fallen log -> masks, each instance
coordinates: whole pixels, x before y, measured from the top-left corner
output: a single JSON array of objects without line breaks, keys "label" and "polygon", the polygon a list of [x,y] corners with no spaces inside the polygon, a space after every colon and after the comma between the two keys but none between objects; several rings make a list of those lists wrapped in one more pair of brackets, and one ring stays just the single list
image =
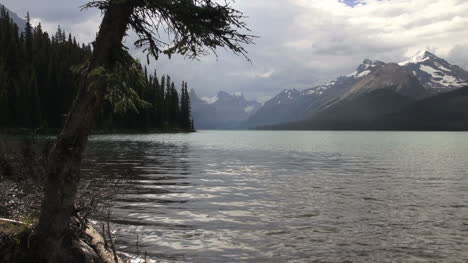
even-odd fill
[{"label": "fallen log", "polygon": [[90,239],[91,244],[90,244],[94,249],[94,250],[101,260],[105,263],[124,263],[121,259],[117,257],[115,260],[114,257],[113,253],[106,248],[104,239],[99,232],[94,229],[95,228],[90,225],[88,225],[86,229],[86,234]]}]

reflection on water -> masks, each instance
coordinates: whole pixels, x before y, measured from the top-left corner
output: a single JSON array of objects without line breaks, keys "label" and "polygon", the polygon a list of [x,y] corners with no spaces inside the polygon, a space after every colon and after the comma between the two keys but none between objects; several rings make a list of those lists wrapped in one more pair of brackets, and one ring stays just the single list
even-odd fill
[{"label": "reflection on water", "polygon": [[104,189],[107,181],[118,178],[121,194],[115,198],[113,209],[113,227],[118,230],[117,244],[125,251],[135,254],[137,233],[141,251],[147,251],[150,257],[165,262],[423,262],[464,262],[468,257],[468,205],[466,195],[468,188],[468,133],[280,132],[239,131],[225,132],[217,131],[183,135],[99,136],[93,137],[87,153],[84,171],[87,177],[96,179],[96,185]]}]

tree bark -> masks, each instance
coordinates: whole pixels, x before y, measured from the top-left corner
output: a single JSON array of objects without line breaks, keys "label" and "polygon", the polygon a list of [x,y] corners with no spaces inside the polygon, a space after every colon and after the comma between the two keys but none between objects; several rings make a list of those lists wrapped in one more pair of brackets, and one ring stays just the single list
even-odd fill
[{"label": "tree bark", "polygon": [[[95,122],[97,114],[102,104],[106,91],[104,87],[97,90],[89,90],[86,80],[84,81],[73,104],[63,129],[56,141],[49,154],[45,192],[42,204],[38,227],[39,247],[44,261],[51,262],[63,262],[67,246],[67,231],[74,208],[74,204],[78,185],[80,178],[80,167],[83,153],[86,148],[89,134]],[[111,0],[108,8],[106,9],[94,47],[93,54],[88,69],[88,73],[99,66],[111,70],[121,54],[122,46],[122,41],[127,31],[129,18],[133,11],[132,5],[128,3],[132,1]]]}]

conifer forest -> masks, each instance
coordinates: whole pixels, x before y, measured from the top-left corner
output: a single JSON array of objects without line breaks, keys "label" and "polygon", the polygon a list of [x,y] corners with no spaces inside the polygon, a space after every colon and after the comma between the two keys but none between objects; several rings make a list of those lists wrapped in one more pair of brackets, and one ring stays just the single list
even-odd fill
[{"label": "conifer forest", "polygon": [[[55,34],[51,36],[43,30],[40,24],[35,27],[32,26],[28,15],[24,29],[19,28],[12,20],[6,10],[2,8],[0,15],[0,128],[7,129],[32,129],[39,132],[56,131],[62,127],[77,91],[79,79],[78,74],[78,65],[85,63],[92,53],[92,45],[79,44],[71,34],[58,27]],[[132,59],[137,66],[139,72],[145,76],[143,85],[136,85],[130,88],[141,100],[137,103],[130,102],[131,105],[125,105],[126,110],[119,110],[119,105],[113,105],[109,99],[99,113],[96,130],[104,131],[193,131],[190,101],[188,94],[188,84],[184,81],[179,87],[171,79],[170,75],[157,76],[156,72],[151,73],[137,61]]]}]

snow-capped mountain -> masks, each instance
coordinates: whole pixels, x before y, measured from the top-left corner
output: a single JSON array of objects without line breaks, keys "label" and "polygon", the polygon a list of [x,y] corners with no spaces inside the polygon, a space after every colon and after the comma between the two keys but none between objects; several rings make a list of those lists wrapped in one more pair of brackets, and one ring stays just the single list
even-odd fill
[{"label": "snow-capped mountain", "polygon": [[414,75],[398,65],[394,63],[384,64],[380,69],[369,73],[362,77],[349,89],[342,95],[332,100],[326,105],[311,114],[308,119],[310,127],[330,129],[342,129],[355,127],[359,123],[366,123],[381,116],[400,110],[418,100],[427,97],[427,91],[419,82]]},{"label": "snow-capped mountain", "polygon": [[255,101],[247,101],[242,93],[238,93],[230,94],[221,90],[216,97],[207,99],[206,97],[201,99],[208,104],[210,104],[221,110],[225,109],[229,107],[233,110],[242,112],[248,115],[249,114],[253,113],[257,110],[262,106],[259,102]]},{"label": "snow-capped mountain", "polygon": [[253,127],[261,125],[268,125],[285,122],[302,120],[303,119],[329,102],[329,101],[342,95],[354,85],[355,83],[369,74],[378,70],[386,64],[380,61],[374,61],[366,59],[357,67],[355,71],[347,76],[340,77],[335,80],[323,85],[318,86],[300,91],[295,89],[285,90],[270,100],[265,103],[263,107],[258,110],[257,113],[251,116],[248,122],[248,126]]},{"label": "snow-capped mountain", "polygon": [[398,65],[393,63],[385,64],[377,71],[367,74],[354,84],[342,97],[342,99],[352,96],[357,96],[375,91],[381,89],[390,89],[399,95],[415,99],[419,99],[427,96],[427,92],[424,87],[420,84],[415,76]]},{"label": "snow-capped mountain", "polygon": [[345,90],[350,88],[355,83],[371,73],[375,72],[382,68],[385,64],[384,62],[376,60],[376,61],[365,59],[356,69],[355,71],[347,76],[343,76],[339,77],[335,80],[328,83],[324,85],[322,85],[308,89],[303,90],[301,93],[302,96],[312,95],[316,97],[330,97],[337,96]]},{"label": "snow-capped mountain", "polygon": [[262,106],[258,101],[248,101],[242,93],[230,94],[221,90],[215,97],[205,97],[199,98],[192,89],[190,95],[192,106],[192,114],[194,119],[195,127],[198,129],[225,129],[240,128],[244,122]]},{"label": "snow-capped mountain", "polygon": [[[300,91],[296,90],[285,90],[270,100],[249,119],[249,127],[299,121],[308,118],[324,108],[332,106],[345,99],[381,89],[386,89],[385,94],[391,94],[393,89],[393,94],[388,96],[404,96],[412,100],[425,98],[437,94],[454,90],[468,85],[468,72],[442,59],[427,51],[421,51],[415,56],[406,61],[397,64],[391,63],[387,64],[381,61],[364,60],[352,74],[340,77],[329,83]],[[371,100],[370,96],[365,99]]]},{"label": "snow-capped mountain", "polygon": [[442,92],[445,92],[460,88],[468,85],[468,72],[455,65],[450,64],[445,60],[427,51],[421,51],[413,57],[406,61],[399,63],[399,65],[403,67],[408,71],[414,74],[419,81],[430,93],[434,94]]},{"label": "snow-capped mountain", "polygon": [[5,5],[0,4],[0,9],[5,8],[5,9],[8,13],[10,17],[13,21],[13,22],[17,24],[20,31],[23,31],[25,27],[26,22],[25,21],[25,20],[20,18],[17,14],[13,12],[4,6]]}]

